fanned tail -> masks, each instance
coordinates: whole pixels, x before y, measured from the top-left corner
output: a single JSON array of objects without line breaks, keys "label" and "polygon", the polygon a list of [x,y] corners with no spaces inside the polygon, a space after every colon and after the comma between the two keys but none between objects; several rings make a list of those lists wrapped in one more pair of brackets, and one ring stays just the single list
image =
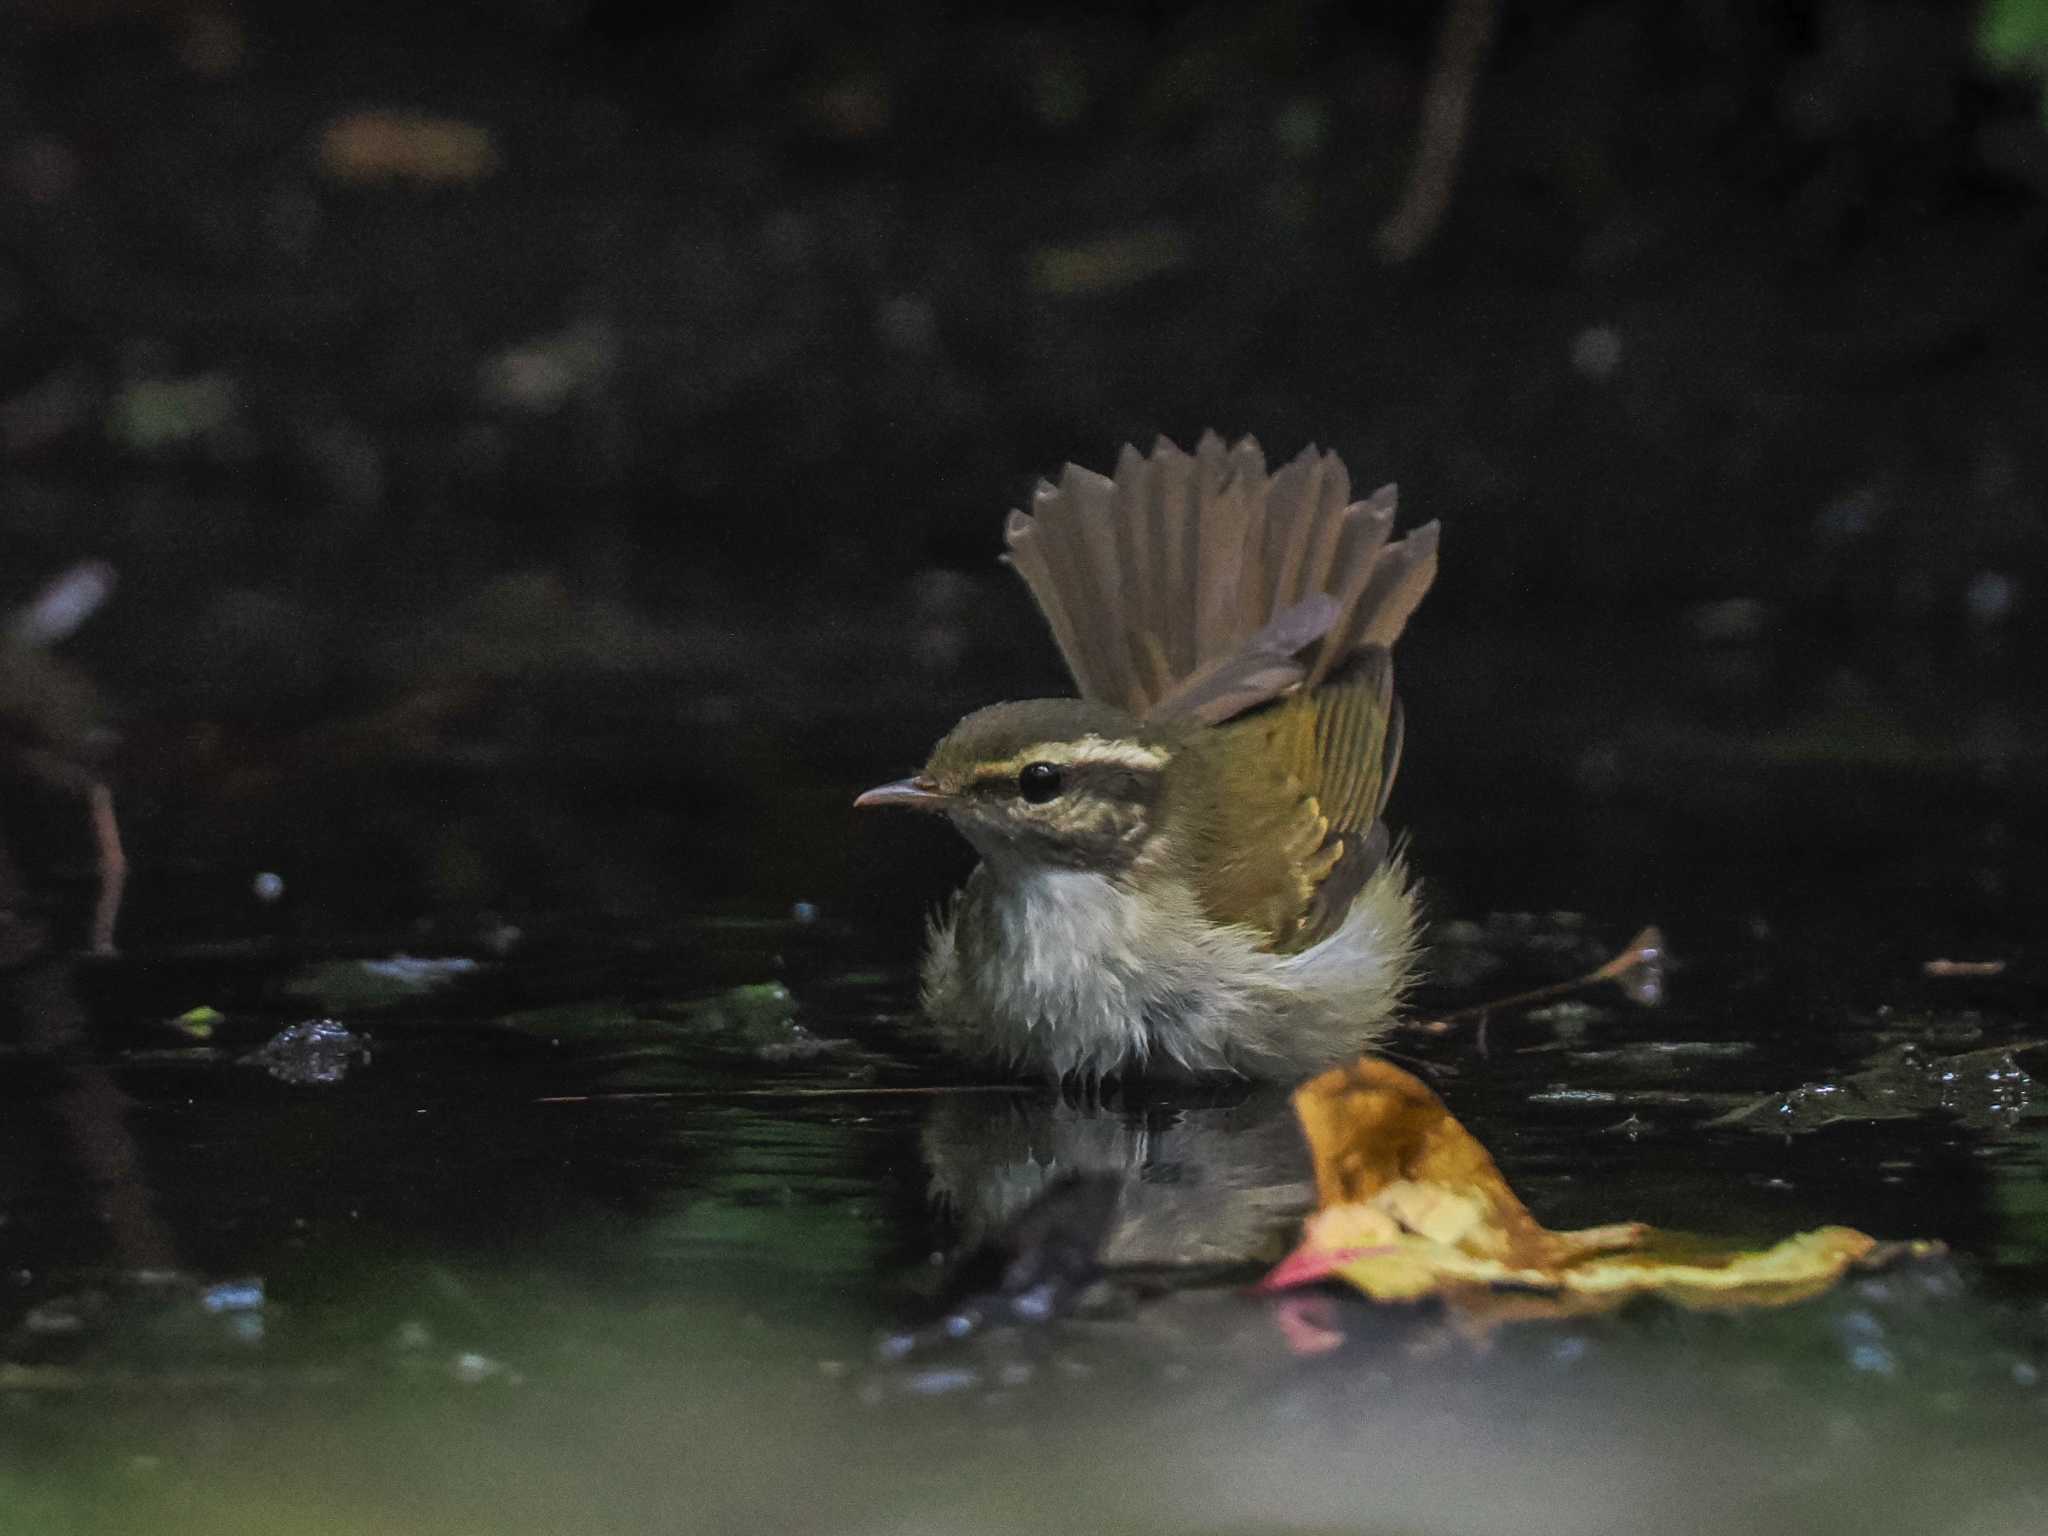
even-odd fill
[{"label": "fanned tail", "polygon": [[1041,481],[1029,513],[1012,512],[1005,531],[1009,555],[1048,621],[1081,695],[1152,719],[1192,717],[1216,724],[1298,686],[1318,686],[1361,650],[1390,648],[1434,580],[1439,528],[1434,521],[1392,541],[1397,489],[1390,483],[1359,502],[1350,500],[1350,478],[1338,455],[1309,446],[1273,475],[1252,436],[1230,446],[1208,431],[1191,456],[1162,436],[1148,456],[1126,445],[1111,478],[1068,464],[1057,485]]}]

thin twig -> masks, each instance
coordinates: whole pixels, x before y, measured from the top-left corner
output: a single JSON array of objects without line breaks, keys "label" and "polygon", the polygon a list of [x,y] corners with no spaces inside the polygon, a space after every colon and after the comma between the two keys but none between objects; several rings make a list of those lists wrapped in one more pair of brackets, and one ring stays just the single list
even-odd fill
[{"label": "thin twig", "polygon": [[1420,1026],[1431,1033],[1444,1034],[1459,1024],[1477,1020],[1482,1029],[1492,1014],[1512,1009],[1518,1009],[1570,995],[1606,981],[1621,981],[1638,968],[1657,964],[1662,958],[1665,943],[1660,929],[1653,925],[1643,928],[1625,949],[1593,971],[1574,979],[1541,987],[1447,1013]]},{"label": "thin twig", "polygon": [[1033,1084],[974,1084],[945,1086],[778,1088],[625,1091],[615,1093],[545,1096],[531,1101],[538,1104],[604,1103],[643,1100],[716,1100],[746,1098],[801,1098],[923,1096],[974,1093],[1015,1094],[1035,1092]]},{"label": "thin twig", "polygon": [[115,929],[121,905],[128,869],[110,787],[102,781],[91,784],[88,796],[97,852],[99,887],[91,936],[93,953],[102,956],[113,954]]},{"label": "thin twig", "polygon": [[1478,74],[1489,51],[1496,22],[1497,0],[1448,0],[1421,111],[1419,143],[1401,201],[1374,237],[1383,260],[1398,264],[1414,258],[1429,243],[1447,210],[1468,125]]}]

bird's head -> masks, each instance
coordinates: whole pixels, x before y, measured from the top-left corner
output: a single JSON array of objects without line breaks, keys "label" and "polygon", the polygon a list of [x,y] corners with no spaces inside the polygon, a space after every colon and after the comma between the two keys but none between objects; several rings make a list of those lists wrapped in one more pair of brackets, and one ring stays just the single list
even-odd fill
[{"label": "bird's head", "polygon": [[938,743],[918,775],[869,790],[856,799],[856,806],[895,806],[943,813],[996,868],[1038,865],[1116,873],[1129,867],[1154,833],[1176,741],[1172,733],[1148,728],[1123,710],[1079,700],[1047,699],[998,704],[969,714]]}]

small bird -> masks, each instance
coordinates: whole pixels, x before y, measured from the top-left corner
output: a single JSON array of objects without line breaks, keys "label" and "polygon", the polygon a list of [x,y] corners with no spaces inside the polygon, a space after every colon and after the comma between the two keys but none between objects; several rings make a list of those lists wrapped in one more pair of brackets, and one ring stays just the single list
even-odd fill
[{"label": "small bird", "polygon": [[1190,455],[1162,437],[1148,456],[1126,445],[1110,479],[1071,464],[1006,525],[1007,553],[1048,621],[1081,697],[1002,703],[970,713],[938,743],[919,774],[860,794],[856,806],[900,806],[945,814],[983,859],[932,929],[921,978],[924,1013],[954,1048],[1058,1078],[1146,1073],[1292,1078],[1356,1054],[1389,1020],[1412,976],[1418,919],[1407,869],[1381,817],[1400,757],[1403,719],[1393,692],[1390,648],[1435,577],[1438,531],[1434,522],[1390,542],[1397,493],[1391,484],[1355,503],[1340,458],[1311,446],[1273,475],[1252,437],[1229,446],[1210,432]]}]

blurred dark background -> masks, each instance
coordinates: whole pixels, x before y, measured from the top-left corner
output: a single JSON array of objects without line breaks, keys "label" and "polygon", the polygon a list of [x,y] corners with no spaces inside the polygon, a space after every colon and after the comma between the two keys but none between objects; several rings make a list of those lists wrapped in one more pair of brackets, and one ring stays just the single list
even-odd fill
[{"label": "blurred dark background", "polygon": [[[282,929],[313,933],[706,909],[780,913],[799,900],[915,938],[904,914],[945,887],[939,833],[851,827],[849,792],[902,771],[961,709],[1062,684],[1050,644],[995,556],[1002,513],[1065,459],[1107,468],[1122,441],[1252,431],[1280,458],[1312,440],[1340,449],[1362,488],[1398,478],[1407,521],[1444,520],[1444,574],[1402,653],[1411,746],[1397,809],[1441,902],[1743,912],[1796,892],[1902,909],[1961,938],[2032,931],[2040,780],[2048,382],[2048,125],[2027,54],[2048,31],[2032,4],[1817,3],[960,6],[453,4],[0,0],[0,605],[17,606],[82,559],[107,562],[115,590],[72,639],[12,651],[14,736],[45,735],[115,786],[136,868],[124,930],[132,944]],[[78,923],[91,856],[72,790],[15,761],[0,816],[26,903]],[[282,900],[252,898],[257,873],[282,875]]]}]

